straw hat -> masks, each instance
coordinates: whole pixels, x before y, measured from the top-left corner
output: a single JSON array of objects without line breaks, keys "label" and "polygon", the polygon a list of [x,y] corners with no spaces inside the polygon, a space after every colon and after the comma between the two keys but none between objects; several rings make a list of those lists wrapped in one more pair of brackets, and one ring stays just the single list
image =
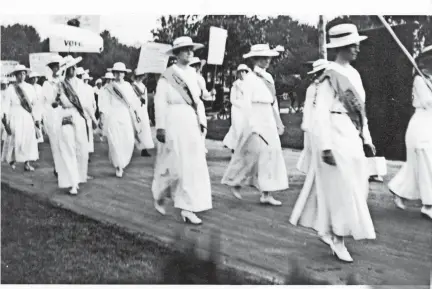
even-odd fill
[{"label": "straw hat", "polygon": [[47,65],[58,63],[61,67],[65,62],[64,57],[63,59],[60,55],[56,54],[57,55],[53,55],[52,57],[46,65],[49,66]]},{"label": "straw hat", "polygon": [[83,74],[83,78],[81,79],[86,80],[92,80],[93,78],[92,76],[91,78],[87,72]]},{"label": "straw hat", "polygon": [[358,43],[368,38],[367,36],[363,36],[359,35],[357,28],[354,24],[344,23],[346,24],[340,24],[333,27],[328,31],[330,42],[326,44],[326,48],[335,48],[342,47]]},{"label": "straw hat", "polygon": [[66,69],[74,66],[80,62],[81,62],[82,58],[82,57],[73,58],[71,55],[69,55],[64,58],[64,69]]},{"label": "straw hat", "polygon": [[100,78],[96,80],[95,84],[103,83],[102,82],[102,80]]},{"label": "straw hat", "polygon": [[190,63],[189,62],[189,66],[190,66],[197,64],[201,64],[201,60],[197,57],[193,57]]},{"label": "straw hat", "polygon": [[274,57],[279,56],[279,52],[278,52],[275,50],[270,49],[270,48],[269,44],[257,44],[252,46],[250,52],[244,55],[243,54],[243,58],[257,57]]},{"label": "straw hat", "polygon": [[31,72],[28,77],[29,79],[39,77],[41,77],[41,75],[36,72]]},{"label": "straw hat", "polygon": [[172,55],[174,51],[180,48],[188,47],[192,47],[194,51],[198,49],[202,48],[205,46],[203,44],[195,43],[194,43],[190,37],[186,36],[176,38],[173,42],[173,45],[171,49],[169,49],[166,53],[170,55]]},{"label": "straw hat", "polygon": [[131,70],[126,68],[125,64],[121,62],[118,62],[113,65],[113,68],[109,68],[106,70],[113,72],[117,72],[115,71],[119,72],[130,73],[131,71]]},{"label": "straw hat", "polygon": [[330,64],[330,62],[325,59],[320,59],[316,61],[314,61],[312,67],[313,65],[313,70],[307,73],[310,74],[314,74],[324,69],[328,68],[328,67]]},{"label": "straw hat", "polygon": [[16,74],[18,72],[24,71],[28,72],[31,70],[23,65],[19,64],[20,65],[15,66],[12,72],[10,73],[12,74]]},{"label": "straw hat", "polygon": [[245,71],[250,72],[250,68],[246,65],[244,64],[240,64],[237,68],[237,72],[241,71]]},{"label": "straw hat", "polygon": [[110,72],[108,72],[105,74],[106,75],[101,78],[105,79],[115,79],[112,73]]},{"label": "straw hat", "polygon": [[134,70],[134,75],[137,76],[141,76],[145,74],[146,72],[141,71],[137,69]]},{"label": "straw hat", "polygon": [[76,75],[83,75],[87,73],[88,75],[89,71],[88,69],[86,70],[85,70],[81,67],[77,67],[76,71]]}]

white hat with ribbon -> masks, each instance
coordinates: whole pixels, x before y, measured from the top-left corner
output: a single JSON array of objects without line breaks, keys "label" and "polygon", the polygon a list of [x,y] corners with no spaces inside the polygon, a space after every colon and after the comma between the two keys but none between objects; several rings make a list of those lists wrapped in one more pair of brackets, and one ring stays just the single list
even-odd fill
[{"label": "white hat with ribbon", "polygon": [[192,47],[194,51],[198,49],[202,48],[205,46],[203,44],[195,43],[194,43],[190,37],[186,36],[182,36],[177,38],[173,41],[173,46],[166,52],[167,54],[172,55],[175,50],[186,47]]},{"label": "white hat with ribbon", "polygon": [[347,23],[343,24],[339,24],[329,29],[328,33],[330,42],[326,44],[326,48],[335,48],[347,46],[358,43],[368,38],[367,36],[359,35],[356,25]]},{"label": "white hat with ribbon", "polygon": [[95,84],[103,83],[102,82],[102,80],[100,78],[96,80]]},{"label": "white hat with ribbon", "polygon": [[108,79],[114,79],[114,77],[112,73],[110,72],[106,72],[105,76],[104,76],[101,78]]},{"label": "white hat with ribbon", "polygon": [[79,57],[75,58],[70,55],[69,55],[64,58],[64,69],[66,69],[74,66],[80,62],[81,62],[82,58],[83,57]]},{"label": "white hat with ribbon", "polygon": [[249,73],[250,69],[247,65],[243,64],[240,64],[237,68],[237,72],[242,71],[248,71]]},{"label": "white hat with ribbon", "polygon": [[307,73],[309,74],[313,74],[325,69],[329,67],[330,63],[328,60],[324,59],[320,59],[313,62],[313,70]]},{"label": "white hat with ribbon", "polygon": [[252,46],[250,52],[244,55],[243,54],[243,58],[258,57],[274,57],[279,56],[279,52],[273,49],[270,49],[270,48],[269,44],[257,44]]},{"label": "white hat with ribbon", "polygon": [[189,62],[189,66],[190,66],[197,64],[201,64],[201,60],[197,57],[193,57],[190,63]]},{"label": "white hat with ribbon", "polygon": [[57,54],[55,55],[53,55],[51,59],[50,59],[46,65],[48,65],[58,63],[60,66],[64,64],[64,58]]},{"label": "white hat with ribbon", "polygon": [[14,74],[18,72],[24,71],[28,72],[31,70],[23,65],[19,64],[20,65],[16,65],[11,73],[12,74]]},{"label": "white hat with ribbon", "polygon": [[93,78],[94,77],[90,77],[90,76],[87,72],[83,74],[83,80],[92,80]]},{"label": "white hat with ribbon", "polygon": [[121,62],[118,62],[113,65],[113,68],[109,68],[106,70],[113,72],[117,72],[115,71],[119,72],[130,73],[131,71],[131,70],[126,68],[125,64]]},{"label": "white hat with ribbon", "polygon": [[87,73],[89,73],[89,72],[88,68],[87,70],[85,70],[81,67],[77,67],[76,71],[76,75],[83,75]]}]

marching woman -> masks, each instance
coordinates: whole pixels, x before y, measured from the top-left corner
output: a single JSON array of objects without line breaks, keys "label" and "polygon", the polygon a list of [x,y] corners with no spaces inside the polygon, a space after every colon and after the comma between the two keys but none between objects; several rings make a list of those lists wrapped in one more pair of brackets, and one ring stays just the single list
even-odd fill
[{"label": "marching woman", "polygon": [[4,145],[2,159],[10,164],[14,170],[16,162],[24,162],[24,169],[27,171],[34,171],[34,168],[31,166],[30,161],[35,161],[39,159],[38,145],[37,140],[40,136],[38,135],[40,126],[40,111],[33,108],[36,100],[36,96],[34,88],[29,84],[24,81],[29,70],[23,65],[17,65],[12,72],[16,78],[16,83],[9,86],[5,93],[5,107],[2,107],[3,113],[7,117],[3,119],[3,124],[8,135]]},{"label": "marching woman", "polygon": [[390,181],[389,186],[390,191],[394,194],[394,201],[397,207],[401,209],[405,209],[404,199],[413,200],[421,200],[423,205],[421,211],[425,216],[432,219],[432,129],[429,127],[432,122],[432,57],[431,59],[432,46],[428,46],[417,59],[418,64],[424,76],[416,75],[414,79],[413,90],[413,105],[415,108],[415,112],[410,121],[407,129],[405,138],[407,153],[406,162],[396,176]]},{"label": "marching woman", "polygon": [[[87,125],[89,129],[89,154],[94,153],[94,131],[91,123],[97,123],[96,114],[96,103],[93,88],[87,83],[92,79],[87,72],[82,75],[82,78],[85,94],[79,96],[83,98],[81,101],[84,109],[87,121]],[[90,155],[89,160],[90,162]]]},{"label": "marching woman", "polygon": [[145,157],[149,157],[151,156],[147,150],[154,148],[154,144],[152,135],[151,130],[150,121],[148,111],[148,100],[147,89],[143,82],[145,74],[135,70],[134,75],[134,80],[132,84],[132,87],[135,93],[136,97],[139,102],[139,113],[141,120],[141,132],[139,136],[139,141],[136,141],[136,145],[139,150],[141,150],[141,156]]},{"label": "marching woman", "polygon": [[139,116],[139,103],[131,85],[124,80],[125,75],[132,70],[127,69],[124,63],[119,62],[114,64],[113,68],[109,69],[113,74],[115,78],[112,82],[107,84],[101,93],[100,105],[101,119],[100,126],[108,140],[109,150],[109,158],[116,171],[116,176],[120,178],[123,176],[124,170],[130,162],[133,154],[135,142],[141,132],[141,120]]},{"label": "marching woman", "polygon": [[47,65],[51,72],[51,75],[47,75],[47,81],[45,81],[42,88],[43,101],[43,115],[44,129],[48,137],[52,154],[53,156],[54,168],[53,172],[56,177],[58,176],[56,168],[61,165],[61,163],[58,138],[61,121],[59,115],[62,108],[58,104],[56,100],[58,93],[59,95],[60,88],[59,84],[61,80],[60,74],[61,72],[60,68],[64,63],[64,59],[58,55],[54,55],[49,61]]},{"label": "marching woman", "polygon": [[367,159],[365,155],[366,148],[373,154],[375,150],[369,132],[364,106],[365,94],[359,73],[349,63],[355,60],[359,51],[359,42],[368,37],[359,35],[356,26],[352,24],[340,24],[329,29],[329,42],[326,47],[335,49],[336,59],[325,71],[322,76],[317,98],[319,103],[314,112],[315,140],[314,144],[318,147],[318,157],[322,160],[314,163],[318,165],[316,176],[317,202],[316,206],[305,207],[302,214],[302,223],[317,230],[320,236],[331,236],[331,242],[327,242],[330,238],[323,239],[331,248],[334,254],[341,260],[345,262],[353,262],[352,258],[344,243],[344,237],[351,236],[356,240],[377,238],[368,207],[367,200],[369,188]]},{"label": "marching woman", "polygon": [[221,183],[230,186],[235,197],[241,199],[240,188],[246,186],[253,186],[261,192],[260,203],[276,206],[282,206],[281,202],[272,196],[272,192],[288,189],[288,178],[279,136],[283,134],[285,128],[280,117],[273,77],[266,70],[270,64],[271,58],[280,55],[277,51],[270,49],[268,44],[260,44],[251,46],[251,51],[242,57],[252,59],[254,70],[245,77],[243,85],[244,107],[243,111],[245,120],[237,145]]},{"label": "marching woman", "polygon": [[[37,82],[40,75],[34,72],[31,72],[28,77],[29,79],[29,84],[33,86],[35,90],[36,99],[34,101],[34,109],[41,118],[42,121],[43,117],[43,93],[42,88]],[[37,139],[38,143],[43,143],[44,141],[42,131],[42,125],[41,123],[38,129],[38,135],[41,136]]]},{"label": "marching woman", "polygon": [[0,117],[2,121],[1,122],[1,129],[0,133],[1,141],[1,149],[3,149],[3,144],[6,139],[7,135],[3,123],[4,122],[3,119],[6,119],[6,116],[3,110],[6,105],[5,99],[6,101],[6,96],[5,94],[9,84],[9,82],[7,78],[1,78],[1,115]]},{"label": "marching woman", "polygon": [[153,196],[155,200],[155,207],[158,212],[165,215],[164,199],[170,195],[174,201],[174,207],[181,209],[181,214],[183,221],[198,225],[203,222],[195,213],[212,209],[212,203],[210,179],[206,160],[205,147],[202,137],[206,129],[206,120],[198,110],[198,104],[200,100],[201,90],[198,84],[196,71],[189,64],[193,56],[193,51],[203,47],[203,45],[194,43],[190,37],[183,36],[174,40],[173,47],[167,52],[177,56],[177,63],[169,67],[162,75],[158,82],[154,99],[155,103],[156,124],[158,145],[152,188]]},{"label": "marching woman", "polygon": [[242,112],[243,104],[244,100],[243,91],[244,78],[250,70],[248,66],[244,64],[240,64],[237,69],[237,74],[238,78],[233,84],[230,95],[231,109],[231,126],[228,132],[223,141],[223,144],[233,152],[238,142],[244,121],[244,116]]},{"label": "marching woman", "polygon": [[[82,103],[83,98],[85,97],[86,91],[83,82],[75,76],[76,64],[81,61],[82,57],[74,58],[68,55],[65,59],[65,79],[60,82],[60,93],[57,99],[62,108],[59,114],[59,119],[61,124],[58,133],[58,141],[61,163],[57,168],[58,174],[58,184],[60,188],[71,188],[69,192],[72,195],[77,195],[80,183],[85,183],[87,180],[89,149],[89,129],[87,126],[86,113],[86,109]],[[93,127],[96,128],[96,123],[93,123]]]}]

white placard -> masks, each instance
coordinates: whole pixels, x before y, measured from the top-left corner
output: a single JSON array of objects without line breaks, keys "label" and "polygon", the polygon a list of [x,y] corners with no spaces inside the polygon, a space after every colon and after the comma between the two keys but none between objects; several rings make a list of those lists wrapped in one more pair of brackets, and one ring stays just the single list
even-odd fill
[{"label": "white placard", "polygon": [[99,34],[100,32],[100,15],[52,15],[51,18],[51,22],[57,24],[67,24],[68,21],[72,19],[77,19],[80,23],[80,28],[88,29],[89,30]]},{"label": "white placard", "polygon": [[51,71],[47,65],[54,55],[58,55],[58,53],[50,52],[46,53],[33,53],[29,54],[29,58],[30,68],[32,72],[35,72],[43,76],[47,76],[47,75],[51,74]]},{"label": "white placard", "polygon": [[208,58],[207,63],[213,65],[222,65],[223,63],[225,52],[226,40],[228,35],[227,34],[227,30],[212,26],[211,28],[210,26],[210,36],[209,43]]},{"label": "white placard", "polygon": [[103,51],[103,41],[102,37],[98,34],[86,29],[80,28],[75,27],[62,24],[52,24],[48,27],[49,43],[51,52],[66,52],[89,53],[99,53]]},{"label": "white placard", "polygon": [[13,71],[14,67],[18,65],[19,63],[18,61],[6,60],[2,60],[1,63],[0,69],[1,73],[1,77],[5,77]]},{"label": "white placard", "polygon": [[137,69],[141,73],[163,73],[166,69],[168,63],[169,57],[166,53],[172,46],[168,44],[149,42],[150,43],[142,44]]}]

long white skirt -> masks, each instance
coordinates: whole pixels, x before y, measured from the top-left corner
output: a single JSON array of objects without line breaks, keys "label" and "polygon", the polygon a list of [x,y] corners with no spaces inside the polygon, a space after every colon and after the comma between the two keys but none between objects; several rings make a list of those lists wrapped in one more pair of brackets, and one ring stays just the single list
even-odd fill
[{"label": "long white skirt", "polygon": [[368,207],[367,200],[369,189],[367,159],[364,154],[362,141],[357,130],[347,115],[331,114],[331,121],[332,127],[330,137],[332,141],[332,152],[335,158],[337,166],[331,166],[319,161],[317,171],[317,179],[322,184],[319,184],[325,194],[325,201],[329,214],[328,221],[333,233],[339,236],[352,236],[355,240],[364,239],[375,239],[376,235]]},{"label": "long white skirt", "polygon": [[429,127],[432,122],[432,112],[425,110],[417,110],[411,119],[406,132],[407,158],[406,162],[396,176],[390,182],[388,186],[395,194],[403,198],[411,200],[416,200],[420,199],[424,205],[432,205],[432,129]]},{"label": "long white skirt", "polygon": [[167,109],[166,136],[166,143],[157,143],[157,152],[152,189],[154,199],[158,200],[171,195],[175,207],[180,209],[194,212],[198,212],[208,210],[212,208],[212,201],[210,180],[205,153],[205,148],[201,133],[194,110],[188,105],[169,105]]},{"label": "long white skirt", "polygon": [[36,137],[36,131],[32,115],[20,106],[13,106],[9,114],[10,118],[9,124],[12,132],[12,135],[6,137],[5,143],[3,149],[2,156],[2,160],[10,163],[14,161],[18,162],[35,161],[39,159],[38,144]]},{"label": "long white skirt", "polygon": [[[88,149],[89,145],[88,140],[85,121],[74,107],[73,108],[62,110],[62,116],[67,116],[72,115],[73,120],[73,125],[61,125],[59,131],[58,144],[61,162],[62,163],[56,163],[56,169],[58,173],[58,184],[60,188],[69,188],[85,182],[87,181],[88,161]],[[60,116],[60,121],[63,119]]]},{"label": "long white skirt", "polygon": [[238,144],[244,123],[244,117],[240,109],[234,106],[232,106],[231,111],[231,125],[229,130],[222,143],[230,149],[234,149],[235,150],[237,144]]},{"label": "long white skirt", "polygon": [[311,165],[312,157],[311,137],[310,133],[306,132],[304,132],[304,147],[301,153],[298,161],[296,165],[297,170],[305,174],[308,174],[310,165]]},{"label": "long white skirt", "polygon": [[387,173],[387,165],[385,157],[370,157],[372,158],[367,158],[368,162],[368,166],[369,176],[385,176]]},{"label": "long white skirt", "polygon": [[107,138],[109,147],[109,158],[114,167],[124,169],[130,162],[133,154],[135,141],[135,134],[131,118],[128,110],[124,104],[120,104],[122,105],[111,110],[113,111],[106,116],[106,123],[104,123],[104,134]]},{"label": "long white skirt", "polygon": [[260,191],[276,191],[288,189],[288,178],[280,141],[274,116],[272,106],[269,104],[252,103],[253,114],[257,127],[244,127],[240,136],[239,142],[226,171],[222,179],[222,184],[233,186],[254,186]]},{"label": "long white skirt", "polygon": [[140,150],[146,149],[150,149],[154,148],[154,144],[152,135],[149,117],[147,107],[146,105],[142,105],[144,106],[140,106],[140,112],[139,116],[141,120],[141,132],[138,137],[140,140],[140,142],[136,141],[136,147]]},{"label": "long white skirt", "polygon": [[60,116],[62,108],[60,107],[54,108],[50,107],[45,108],[44,121],[44,129],[48,136],[54,163],[54,167],[57,171],[57,167],[62,166],[62,161],[60,155],[59,142],[58,137],[59,139],[61,124],[61,120]]}]

